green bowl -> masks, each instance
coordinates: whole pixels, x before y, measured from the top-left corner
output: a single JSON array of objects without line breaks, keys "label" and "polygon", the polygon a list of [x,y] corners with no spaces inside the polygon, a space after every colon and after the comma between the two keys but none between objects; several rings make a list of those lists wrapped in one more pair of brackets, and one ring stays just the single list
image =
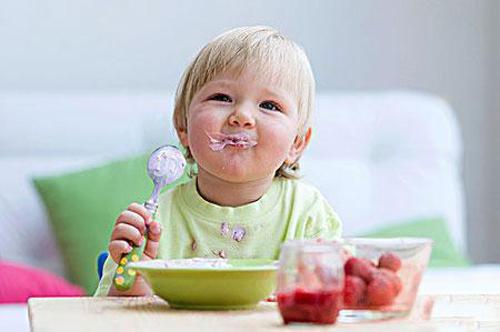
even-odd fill
[{"label": "green bowl", "polygon": [[155,294],[167,301],[172,308],[181,309],[212,310],[222,310],[245,309],[253,308],[261,301],[269,297],[276,287],[277,262],[272,260],[258,259],[230,259],[222,261],[224,266],[187,266],[183,264],[194,261],[190,259],[184,260],[155,260],[130,263],[130,267],[141,273],[152,288]]}]

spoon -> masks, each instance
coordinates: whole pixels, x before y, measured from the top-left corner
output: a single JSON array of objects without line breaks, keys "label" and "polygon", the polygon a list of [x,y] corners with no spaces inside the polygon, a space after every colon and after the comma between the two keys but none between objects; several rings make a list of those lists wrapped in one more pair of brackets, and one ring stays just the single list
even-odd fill
[{"label": "spoon", "polygon": [[[154,187],[149,199],[144,203],[144,207],[154,216],[158,206],[158,200],[161,189],[165,186],[175,181],[181,177],[184,171],[186,161],[179,149],[171,145],[164,145],[153,151],[148,161],[147,166],[148,175],[153,181]],[[147,242],[148,232],[147,227],[143,239],[141,246],[133,246],[132,250],[127,254],[123,255],[120,260],[113,279],[116,289],[123,291],[130,289],[135,281],[136,271],[126,266],[130,262],[136,262],[140,260]]]}]

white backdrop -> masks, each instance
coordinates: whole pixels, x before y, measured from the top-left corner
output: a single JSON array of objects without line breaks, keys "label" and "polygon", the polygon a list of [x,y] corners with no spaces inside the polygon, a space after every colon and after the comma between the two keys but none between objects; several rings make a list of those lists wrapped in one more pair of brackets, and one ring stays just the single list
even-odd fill
[{"label": "white backdrop", "polygon": [[[498,22],[500,15],[500,2],[495,0],[474,1],[470,0],[425,1],[411,0],[271,1],[267,0],[243,1],[218,0],[206,1],[184,0],[180,1],[84,0],[72,1],[2,0],[0,8],[0,90],[45,91],[84,90],[129,92],[144,91],[165,91],[174,88],[184,67],[202,45],[215,35],[231,27],[254,24],[267,24],[275,26],[303,45],[310,57],[320,90],[380,89],[406,87],[420,89],[441,95],[449,101],[458,114],[464,135],[466,196],[468,208],[469,247],[475,261],[500,261],[495,239],[500,235],[500,215],[495,204],[500,198],[500,180],[494,176],[500,166],[498,154],[500,117],[494,111],[500,104],[496,96],[500,82],[497,65],[500,61],[500,30]],[[8,125],[0,120],[0,126]]]}]

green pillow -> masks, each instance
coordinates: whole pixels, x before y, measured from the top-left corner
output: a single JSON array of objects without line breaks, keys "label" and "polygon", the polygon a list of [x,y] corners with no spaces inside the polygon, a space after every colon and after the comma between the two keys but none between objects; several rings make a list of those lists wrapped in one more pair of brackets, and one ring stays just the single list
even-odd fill
[{"label": "green pillow", "polygon": [[[93,293],[98,283],[96,260],[99,253],[107,248],[112,228],[117,217],[131,202],[143,202],[148,199],[153,187],[152,183],[147,174],[146,165],[149,154],[109,163],[102,166],[62,175],[34,179],[34,184],[44,203],[63,257],[68,278],[73,282],[83,286],[89,295]],[[165,190],[189,179],[186,172],[183,177],[165,188]]]},{"label": "green pillow", "polygon": [[434,242],[429,266],[434,267],[463,266],[467,266],[471,264],[456,248],[449,233],[445,220],[441,218],[427,218],[425,219],[419,219],[407,222],[392,225],[361,235],[368,237],[380,237],[384,238],[391,237],[424,237],[431,238]]}]

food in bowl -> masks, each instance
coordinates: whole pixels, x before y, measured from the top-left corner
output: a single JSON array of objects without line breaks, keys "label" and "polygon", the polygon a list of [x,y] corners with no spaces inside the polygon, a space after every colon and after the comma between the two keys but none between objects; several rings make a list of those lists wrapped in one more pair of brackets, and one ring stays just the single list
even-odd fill
[{"label": "food in bowl", "polygon": [[369,306],[380,306],[392,304],[397,295],[401,292],[402,286],[401,278],[396,274],[401,265],[401,260],[395,253],[388,252],[381,255],[377,265],[367,259],[355,257],[350,257],[346,262],[344,268],[345,272],[344,303],[344,308],[355,308]]},{"label": "food in bowl", "polygon": [[248,309],[254,307],[261,301],[266,299],[275,290],[277,265],[276,261],[265,259],[225,259],[194,258],[190,259],[154,260],[130,263],[130,267],[142,274],[150,285],[154,293],[168,302],[171,307],[177,309],[216,310]]},{"label": "food in bowl", "polygon": [[319,243],[315,241],[296,240],[287,242],[282,246],[278,276],[277,302],[284,324],[297,323],[328,324],[335,323],[342,305],[343,278],[344,274],[343,261],[341,257],[341,247],[334,243]]},{"label": "food in bowl", "polygon": [[344,268],[345,276],[343,297],[344,303],[339,319],[344,322],[383,319],[408,315],[414,303],[422,276],[428,264],[432,248],[432,240],[424,238],[348,238],[340,240],[346,253]]},{"label": "food in bowl", "polygon": [[336,288],[321,290],[309,290],[301,288],[297,288],[290,292],[278,294],[277,300],[279,305],[279,309],[285,324],[296,323],[332,324],[336,321],[339,311],[342,307],[342,289]]},{"label": "food in bowl", "polygon": [[219,268],[231,268],[234,266],[228,263],[227,259],[213,258],[191,258],[189,259],[176,259],[160,261],[159,263],[161,266],[162,262],[165,268],[190,268],[196,269]]}]

